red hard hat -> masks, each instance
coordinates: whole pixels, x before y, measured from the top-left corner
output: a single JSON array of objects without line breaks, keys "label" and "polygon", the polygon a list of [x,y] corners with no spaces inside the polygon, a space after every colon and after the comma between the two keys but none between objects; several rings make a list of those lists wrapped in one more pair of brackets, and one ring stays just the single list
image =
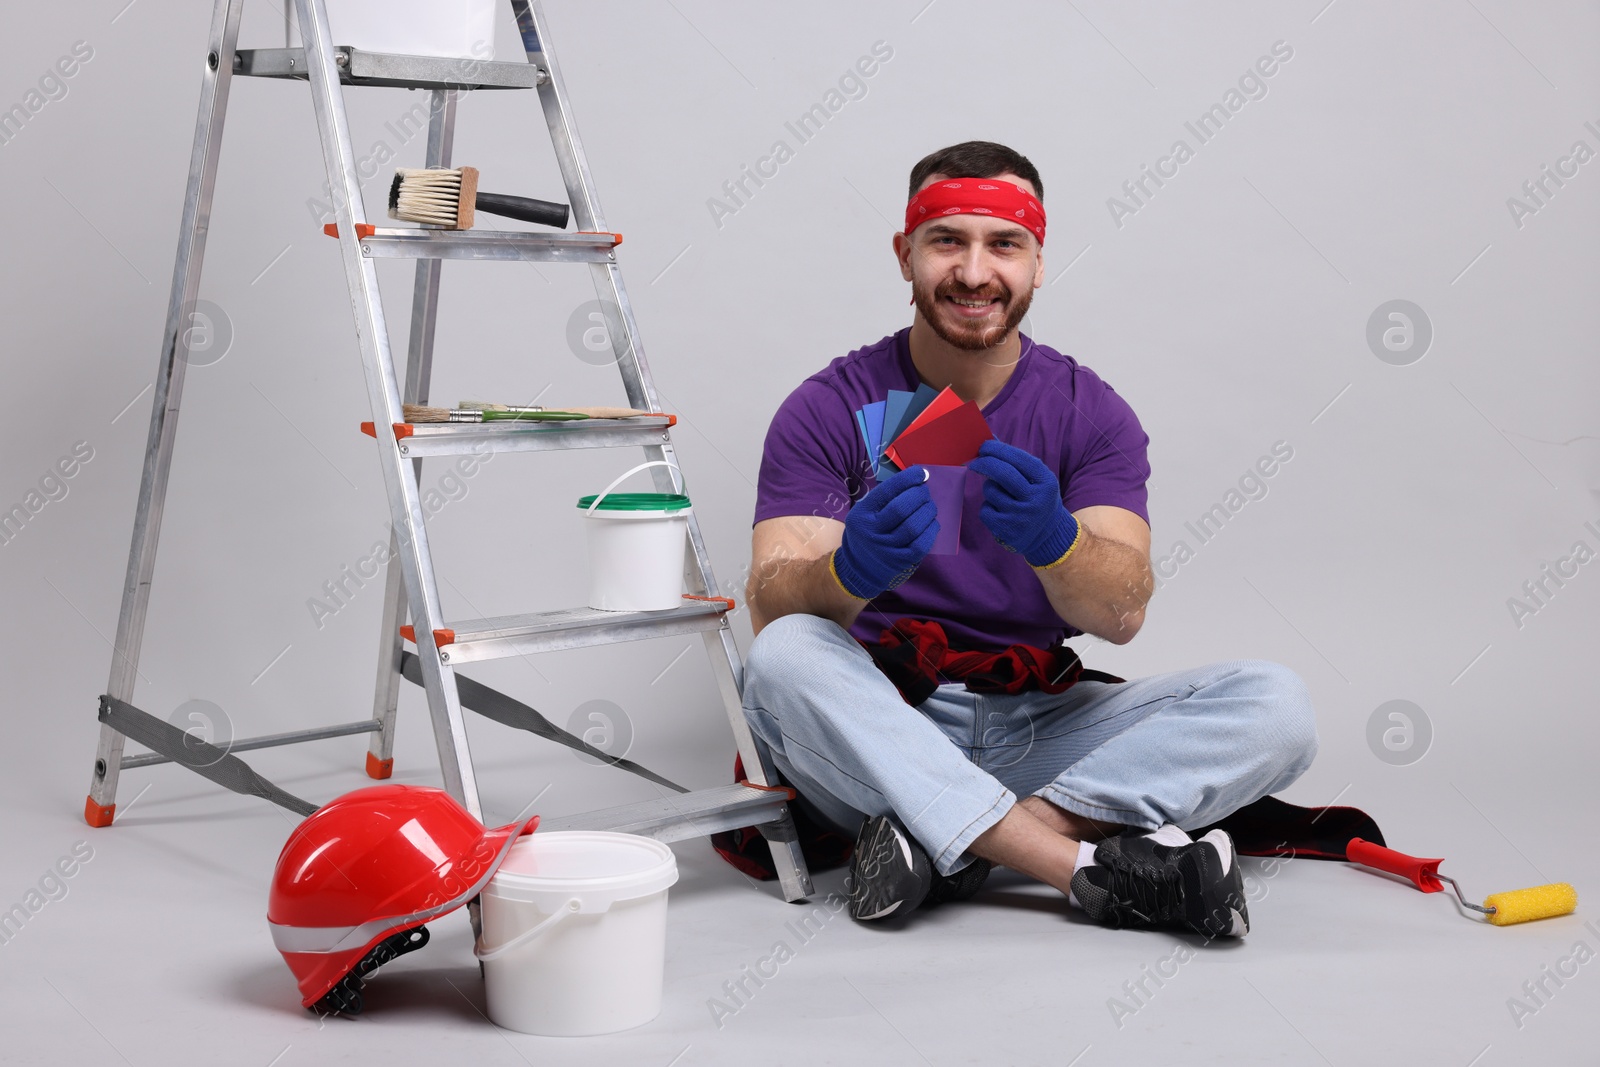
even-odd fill
[{"label": "red hard hat", "polygon": [[360,1011],[362,979],[384,962],[427,943],[425,923],[453,911],[478,895],[505,859],[515,838],[537,827],[537,815],[490,831],[441,788],[392,784],[359,789],[334,799],[304,820],[288,838],[277,861],[269,897],[267,916],[274,943],[297,978],[303,1004],[352,1014]]}]

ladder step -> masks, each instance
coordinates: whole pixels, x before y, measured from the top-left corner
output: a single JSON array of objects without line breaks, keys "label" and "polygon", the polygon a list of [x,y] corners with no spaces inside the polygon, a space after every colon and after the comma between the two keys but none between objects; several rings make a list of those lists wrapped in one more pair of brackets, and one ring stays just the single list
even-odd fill
[{"label": "ladder step", "polygon": [[[530,89],[544,83],[549,77],[542,66],[534,62],[500,62],[461,58],[427,57],[369,52],[342,45],[334,47],[341,84],[429,89]],[[237,76],[308,80],[304,48],[237,49],[232,72]],[[421,125],[426,128],[426,114]]]},{"label": "ladder step", "polygon": [[[672,636],[717,629],[723,625],[723,615],[735,605],[731,598],[701,598],[685,596],[680,607],[659,611],[610,611],[584,607],[545,612],[455,622],[433,632],[443,660],[450,665],[620,642]],[[400,633],[408,640],[415,642],[412,626],[403,626]]]},{"label": "ladder step", "polygon": [[[370,259],[423,259],[571,263],[602,263],[615,261],[614,248],[622,242],[622,234],[607,232],[541,233],[510,231],[448,230],[357,225],[362,252]],[[323,229],[332,236],[337,236],[337,224],[329,224]]]},{"label": "ladder step", "polygon": [[[394,429],[402,454],[413,458],[505,452],[525,452],[576,448],[660,445],[670,440],[666,430],[677,422],[675,415],[663,414],[619,419],[596,419],[549,422],[498,421],[485,423],[435,423],[395,424]],[[369,436],[375,436],[374,423],[363,422],[360,429]]]},{"label": "ladder step", "polygon": [[658,799],[567,816],[541,819],[539,832],[577,830],[603,830],[647,836],[667,843],[773,821],[781,816],[793,792],[786,789],[769,790],[742,784],[730,784],[684,794],[673,794]]}]

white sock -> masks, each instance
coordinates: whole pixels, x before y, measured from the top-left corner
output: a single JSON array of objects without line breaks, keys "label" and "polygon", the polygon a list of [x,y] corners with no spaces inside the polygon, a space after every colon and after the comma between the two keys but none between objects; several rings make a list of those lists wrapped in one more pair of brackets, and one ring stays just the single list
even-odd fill
[{"label": "white sock", "polygon": [[[1193,839],[1177,825],[1168,823],[1143,835],[1162,845],[1174,846],[1191,843]],[[1096,865],[1095,844],[1081,840],[1073,872],[1074,878],[1078,871],[1087,866]],[[1069,886],[1068,901],[1070,906],[1081,909],[1082,905]]]},{"label": "white sock", "polygon": [[1174,846],[1192,843],[1193,839],[1188,834],[1175,824],[1168,823],[1155,830],[1142,835],[1161,845]]},{"label": "white sock", "polygon": [[[1087,866],[1096,865],[1095,854],[1095,844],[1087,841],[1080,841],[1073,873],[1074,878],[1079,871]],[[1082,905],[1071,888],[1069,883],[1068,903],[1072,907],[1082,909]]]}]

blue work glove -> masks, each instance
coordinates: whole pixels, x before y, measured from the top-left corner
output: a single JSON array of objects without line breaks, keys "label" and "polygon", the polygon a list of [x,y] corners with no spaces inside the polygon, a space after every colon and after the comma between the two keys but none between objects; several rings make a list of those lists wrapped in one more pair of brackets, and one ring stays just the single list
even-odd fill
[{"label": "blue work glove", "polygon": [[1063,504],[1058,478],[1041,460],[1024,450],[991,438],[982,444],[979,456],[966,465],[985,477],[980,519],[1004,548],[1021,553],[1032,567],[1050,567],[1064,560],[1080,541],[1079,523]]},{"label": "blue work glove", "polygon": [[831,556],[831,569],[840,586],[855,599],[870,600],[907,579],[930,551],[939,530],[936,507],[925,484],[928,474],[921,466],[912,466],[880,483],[853,506],[846,517],[842,543]]}]

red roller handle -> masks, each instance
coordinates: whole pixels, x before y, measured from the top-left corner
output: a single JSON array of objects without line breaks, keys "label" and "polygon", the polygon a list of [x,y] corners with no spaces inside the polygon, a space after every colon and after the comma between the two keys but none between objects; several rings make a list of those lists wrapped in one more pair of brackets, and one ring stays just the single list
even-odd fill
[{"label": "red roller handle", "polygon": [[1404,877],[1411,881],[1422,891],[1427,893],[1438,892],[1443,889],[1443,883],[1437,875],[1437,868],[1443,858],[1418,858],[1373,843],[1360,838],[1352,838],[1347,847],[1347,859],[1361,865]]}]

